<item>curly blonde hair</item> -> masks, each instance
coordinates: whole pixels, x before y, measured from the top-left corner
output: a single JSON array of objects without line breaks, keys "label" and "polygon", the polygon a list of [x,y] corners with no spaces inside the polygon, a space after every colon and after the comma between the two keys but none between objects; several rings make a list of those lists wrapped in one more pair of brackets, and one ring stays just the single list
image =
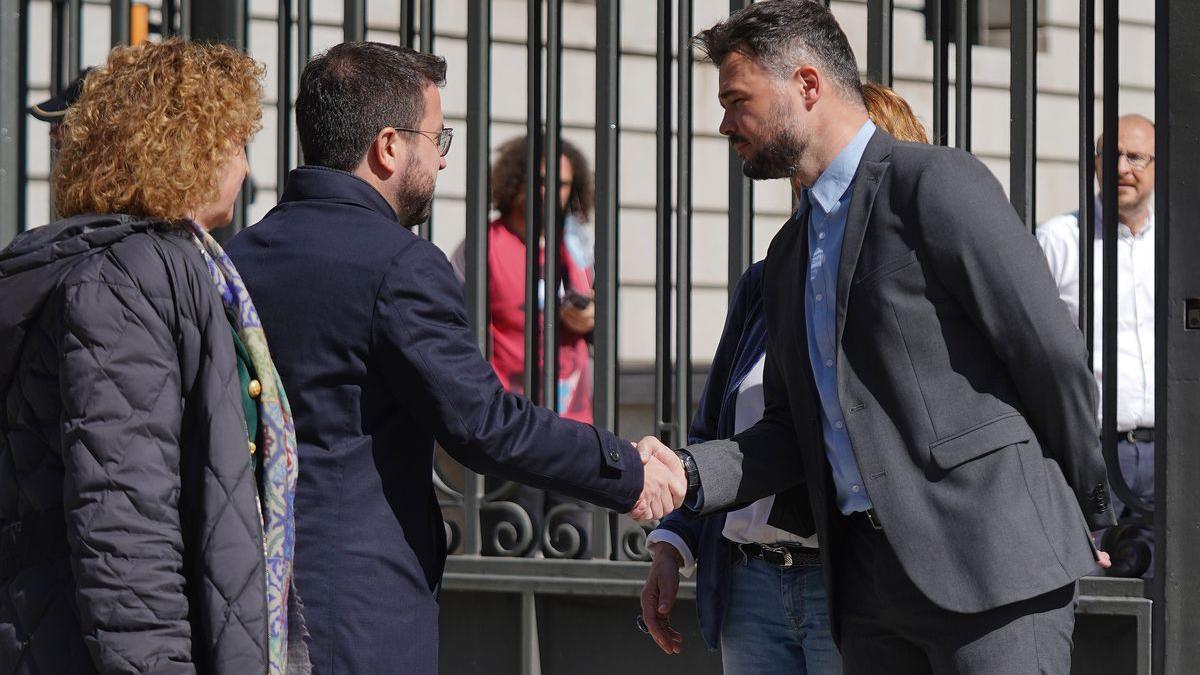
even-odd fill
[{"label": "curly blonde hair", "polygon": [[106,64],[88,73],[80,99],[69,109],[62,126],[62,143],[53,176],[56,205],[62,218],[83,213],[122,213],[173,222],[184,220],[217,198],[220,169],[233,153],[261,128],[262,64],[228,46],[170,39],[159,42],[113,49]]}]

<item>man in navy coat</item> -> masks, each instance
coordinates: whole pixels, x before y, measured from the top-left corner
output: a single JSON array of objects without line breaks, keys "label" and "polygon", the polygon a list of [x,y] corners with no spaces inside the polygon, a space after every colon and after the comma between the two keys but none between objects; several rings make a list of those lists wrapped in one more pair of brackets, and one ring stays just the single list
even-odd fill
[{"label": "man in navy coat", "polygon": [[478,349],[466,317],[460,284],[441,250],[405,229],[428,218],[435,180],[450,144],[450,130],[444,128],[439,90],[447,67],[442,59],[394,45],[347,42],[312,60],[303,72],[295,111],[306,165],[291,172],[282,200],[262,221],[238,235],[228,248],[256,303],[295,415],[299,448],[296,577],[312,639],[311,656],[316,673],[437,673],[437,594],[446,554],[443,522],[431,481],[434,440],[468,468],[573,496],[644,519],[660,517],[681,503],[687,482],[677,457],[642,460],[633,445],[602,429],[562,419],[520,397],[506,393]]}]

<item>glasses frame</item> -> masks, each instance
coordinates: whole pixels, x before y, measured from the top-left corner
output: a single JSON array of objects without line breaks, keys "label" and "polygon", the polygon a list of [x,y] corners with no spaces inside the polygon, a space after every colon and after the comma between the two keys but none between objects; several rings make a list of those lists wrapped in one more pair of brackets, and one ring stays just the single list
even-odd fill
[{"label": "glasses frame", "polygon": [[439,131],[426,131],[426,130],[392,127],[394,130],[399,131],[419,134],[432,142],[437,146],[440,156],[445,157],[451,148],[454,128],[444,127]]},{"label": "glasses frame", "polygon": [[[1118,165],[1123,156],[1133,171],[1142,171],[1155,161],[1155,155],[1150,154],[1118,152],[1117,157]],[[1100,160],[1103,156],[1103,150],[1098,150],[1095,154],[1095,159]],[[1137,161],[1133,160],[1135,156],[1138,157]]]}]

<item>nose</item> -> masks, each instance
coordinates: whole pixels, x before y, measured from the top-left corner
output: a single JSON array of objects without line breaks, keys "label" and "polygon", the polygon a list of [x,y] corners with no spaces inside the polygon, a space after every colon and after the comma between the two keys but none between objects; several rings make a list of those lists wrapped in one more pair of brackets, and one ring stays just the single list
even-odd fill
[{"label": "nose", "polygon": [[732,121],[730,113],[726,112],[723,116],[718,129],[720,134],[727,136],[732,136],[736,130],[736,126]]},{"label": "nose", "polygon": [[446,158],[443,156],[439,158],[439,171],[444,170],[447,166],[447,162]]}]

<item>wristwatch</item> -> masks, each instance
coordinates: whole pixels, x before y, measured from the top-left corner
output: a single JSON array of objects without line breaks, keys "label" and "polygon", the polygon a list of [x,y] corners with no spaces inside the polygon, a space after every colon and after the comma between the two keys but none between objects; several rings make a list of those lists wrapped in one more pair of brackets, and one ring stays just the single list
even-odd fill
[{"label": "wristwatch", "polygon": [[680,449],[675,451],[683,466],[687,482],[687,491],[684,502],[685,504],[694,503],[698,491],[700,486],[700,479],[699,472],[693,457],[689,451]]}]

